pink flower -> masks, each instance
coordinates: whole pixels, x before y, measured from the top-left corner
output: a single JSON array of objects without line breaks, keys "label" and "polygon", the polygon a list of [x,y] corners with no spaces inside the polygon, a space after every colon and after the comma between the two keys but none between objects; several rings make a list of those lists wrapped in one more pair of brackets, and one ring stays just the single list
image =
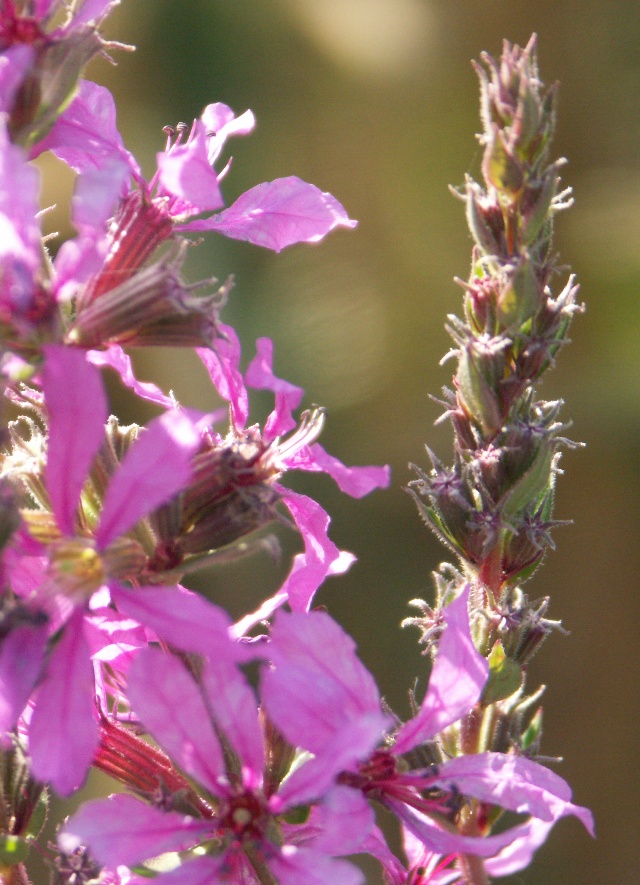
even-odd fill
[{"label": "pink flower", "polygon": [[[373,825],[372,811],[360,804],[354,792],[331,783],[317,783],[313,798],[317,813],[313,825],[286,823],[286,816],[298,803],[299,795],[277,785],[282,775],[267,765],[265,739],[255,697],[239,670],[216,654],[206,663],[198,685],[179,660],[151,648],[139,653],[130,670],[129,695],[132,706],[147,730],[205,796],[211,797],[208,813],[202,812],[200,817],[150,807],[126,794],[88,803],[66,824],[59,841],[66,853],[85,843],[97,860],[111,867],[121,863],[130,866],[168,851],[188,851],[203,843],[210,845],[206,854],[184,855],[180,869],[159,875],[158,881],[166,885],[217,882],[229,877],[231,881],[255,882],[255,865],[268,868],[275,881],[285,885],[298,885],[302,882],[320,885],[356,885],[364,880],[358,870],[333,856],[353,852]],[[164,801],[171,807],[171,796]]]},{"label": "pink flower", "polygon": [[[390,478],[388,467],[348,467],[328,454],[316,441],[325,417],[320,409],[305,413],[299,426],[291,413],[300,405],[304,390],[274,375],[272,366],[273,344],[268,338],[257,340],[257,352],[243,376],[240,370],[240,343],[232,329],[223,326],[224,336],[215,351],[198,350],[220,395],[229,402],[231,422],[229,434],[221,444],[240,445],[244,440],[253,446],[252,462],[244,467],[248,476],[252,474],[257,482],[266,480],[288,509],[302,537],[305,547],[304,553],[296,555],[291,571],[278,593],[236,626],[237,635],[241,635],[258,622],[268,617],[286,601],[296,611],[308,611],[315,592],[326,577],[346,571],[355,559],[352,554],[339,550],[328,537],[329,516],[317,503],[307,496],[290,491],[278,481],[285,471],[293,469],[328,473],[346,494],[359,498],[376,488],[387,487]],[[272,391],[276,402],[261,431],[256,425],[247,427],[249,404],[247,387]]]},{"label": "pink flower", "polygon": [[[488,673],[488,662],[476,652],[469,630],[467,589],[444,610],[445,628],[425,698],[417,714],[397,730],[392,743],[377,748],[386,729],[380,731],[378,741],[372,733],[370,747],[357,750],[349,732],[380,713],[380,701],[371,676],[355,656],[351,639],[325,614],[313,612],[308,616],[279,614],[271,634],[270,655],[275,666],[262,674],[262,696],[273,720],[289,742],[309,750],[315,757],[307,767],[307,777],[313,776],[314,782],[336,776],[336,766],[344,765],[339,781],[384,804],[428,850],[439,855],[464,853],[492,857],[519,843],[519,853],[534,850],[544,829],[530,823],[535,819],[547,826],[569,814],[578,817],[590,833],[594,832],[590,811],[572,804],[569,785],[554,773],[524,757],[513,754],[482,753],[457,757],[436,765],[408,770],[404,755],[435,738],[438,733],[461,718],[478,702]],[[458,835],[440,826],[437,820],[443,816],[452,818],[463,795],[515,812],[529,814],[530,819],[501,833],[482,838]],[[353,751],[348,765],[337,749],[344,745]],[[313,725],[308,711],[323,722],[322,730]],[[289,778],[288,787],[292,790],[300,775],[296,772]]]},{"label": "pink flower", "polygon": [[[49,149],[84,177],[87,173],[102,174],[105,207],[120,197],[123,201],[115,216],[115,226],[110,235],[111,244],[110,263],[116,260],[115,249],[129,251],[129,239],[137,242],[137,257],[147,256],[175,231],[212,230],[278,251],[296,242],[316,242],[337,226],[355,227],[340,203],[329,194],[293,176],[262,184],[249,190],[227,209],[201,220],[195,217],[221,209],[224,205],[219,184],[229,166],[219,173],[214,168],[228,137],[249,133],[255,124],[250,110],[237,117],[226,105],[219,103],[207,106],[199,120],[194,121],[190,134],[184,142],[185,129],[170,130],[165,152],[158,154],[158,172],[147,185],[136,162],[124,148],[116,126],[114,102],[108,90],[84,80],[80,85],[79,94],[37,149]],[[83,199],[90,200],[98,184],[94,181],[83,193]],[[139,188],[138,193],[126,185],[127,169]]]},{"label": "pink flower", "polygon": [[[136,554],[136,541],[125,536],[147,513],[178,492],[191,476],[191,457],[200,440],[200,431],[186,414],[174,410],[151,422],[130,448],[110,480],[98,520],[80,499],[90,466],[105,439],[107,404],[98,370],[88,363],[83,351],[48,345],[42,378],[49,430],[45,483],[58,530],[45,545],[32,540],[23,529],[22,542],[6,555],[11,586],[30,612],[47,614],[48,626],[40,625],[31,640],[32,653],[25,662],[26,647],[17,646],[10,634],[1,648],[0,671],[10,671],[13,664],[27,681],[0,701],[8,705],[3,724],[10,728],[39,677],[39,689],[29,727],[29,745],[35,777],[49,781],[63,794],[78,788],[91,761],[97,740],[92,659],[113,660],[114,651],[105,651],[115,642],[126,659],[127,650],[146,643],[139,622],[176,646],[192,652],[208,651],[220,637],[227,638],[230,625],[227,615],[196,595],[177,587],[126,588],[119,580]],[[42,675],[44,648],[43,635],[57,634]],[[119,611],[120,634],[114,639],[114,613],[109,604]]]},{"label": "pink flower", "polygon": [[147,184],[133,156],[125,149],[116,124],[115,105],[108,90],[83,80],[74,100],[56,122],[50,133],[37,146],[37,153],[49,149],[79,174],[71,212],[79,235],[61,246],[55,261],[55,290],[60,301],[75,297],[76,319],[67,333],[67,342],[89,348],[111,343],[210,346],[217,337],[217,312],[227,294],[228,286],[209,296],[194,296],[178,275],[185,251],[178,246],[154,264],[149,262],[159,246],[183,231],[212,230],[276,250],[297,242],[317,242],[336,226],[354,226],[341,205],[330,195],[292,176],[252,188],[227,209],[212,215],[224,205],[219,184],[226,171],[218,172],[213,168],[229,136],[247,134],[255,124],[250,111],[238,117],[224,104],[209,105],[184,141],[186,129],[170,130],[166,150],[158,156],[158,171]]},{"label": "pink flower", "polygon": [[0,9],[0,107],[6,115],[16,143],[32,146],[46,135],[74,93],[81,70],[93,56],[117,45],[105,43],[99,35],[99,26],[119,0],[84,0],[71,8],[62,0],[35,0],[29,3],[4,0]]},{"label": "pink flower", "polygon": [[55,302],[42,284],[40,277],[41,249],[41,233],[37,215],[39,211],[39,171],[27,162],[24,151],[10,141],[5,122],[0,119],[0,324],[4,330],[0,354],[7,350],[17,351],[36,329],[51,331]]}]

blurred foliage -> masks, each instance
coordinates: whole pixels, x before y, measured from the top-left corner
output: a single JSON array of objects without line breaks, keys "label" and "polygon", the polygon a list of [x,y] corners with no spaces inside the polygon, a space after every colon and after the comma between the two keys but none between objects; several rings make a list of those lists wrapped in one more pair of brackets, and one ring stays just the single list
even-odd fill
[{"label": "blurred foliage", "polygon": [[[576,206],[558,219],[556,246],[580,280],[588,312],[574,321],[573,340],[544,388],[544,398],[564,397],[573,435],[589,448],[566,454],[555,515],[576,521],[556,534],[558,549],[527,589],[531,596],[552,595],[551,617],[561,617],[571,636],[553,636],[531,668],[530,685],[546,682],[544,752],[565,757],[558,771],[573,784],[576,801],[595,810],[599,839],[592,843],[574,820],[561,822],[531,868],[512,882],[551,885],[635,881],[637,876],[639,669],[637,649],[639,549],[640,278],[640,3],[625,0],[353,0],[126,0],[110,19],[107,35],[138,46],[134,55],[117,54],[117,68],[95,61],[88,75],[113,89],[124,139],[149,173],[164,142],[162,126],[194,118],[209,101],[223,101],[239,112],[251,106],[259,122],[255,134],[232,144],[234,162],[223,188],[228,203],[254,183],[296,173],[337,196],[360,223],[355,232],[336,232],[318,247],[297,246],[279,256],[213,236],[192,255],[191,278],[235,274],[236,288],[224,317],[238,329],[249,360],[256,335],[274,338],[276,372],[307,389],[307,404],[318,401],[329,409],[324,445],[348,463],[392,463],[394,487],[357,503],[339,494],[326,478],[286,479],[314,495],[333,516],[333,539],[360,559],[347,576],[330,580],[318,597],[356,638],[390,703],[402,715],[408,715],[407,689],[428,672],[413,636],[397,627],[415,596],[431,597],[430,573],[447,555],[420,523],[403,487],[410,478],[407,461],[426,465],[425,441],[447,460],[452,442],[448,426],[432,426],[441,409],[428,398],[451,380],[449,368],[438,363],[451,344],[442,327],[447,313],[460,310],[461,293],[451,278],[467,276],[471,244],[461,206],[446,189],[479,169],[477,86],[469,61],[484,49],[499,55],[502,37],[522,44],[536,30],[543,80],[560,80],[560,115],[555,154],[570,158],[562,179],[575,189]],[[283,578],[296,540],[285,537],[282,566],[257,561],[218,570],[199,585],[236,615],[248,611]],[[174,352],[135,355],[139,373],[160,383],[193,406],[210,407],[211,392],[194,361]],[[68,177],[56,175],[44,204],[65,203]],[[139,417],[128,399],[117,406],[126,421]],[[50,226],[65,233],[65,217],[51,213]]]}]

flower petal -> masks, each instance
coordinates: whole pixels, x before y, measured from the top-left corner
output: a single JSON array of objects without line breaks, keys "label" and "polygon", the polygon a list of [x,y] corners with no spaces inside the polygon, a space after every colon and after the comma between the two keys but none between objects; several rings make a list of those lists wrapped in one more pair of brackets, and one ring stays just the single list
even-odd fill
[{"label": "flower petal", "polygon": [[330,858],[318,852],[303,848],[296,848],[291,845],[284,845],[277,856],[270,859],[269,867],[278,885],[344,885],[361,885],[364,881],[363,873],[351,864],[347,862]]},{"label": "flower petal", "polygon": [[288,613],[280,612],[273,625],[268,650],[273,666],[262,670],[261,683],[262,698],[271,718],[291,743],[317,754],[322,752],[326,744],[352,722],[356,722],[370,714],[380,714],[380,696],[373,676],[355,654],[355,641],[327,614],[319,611],[306,614],[298,612]]},{"label": "flower petal", "polygon": [[35,46],[31,46],[24,43],[15,43],[14,45],[4,48],[0,57],[0,112],[8,117],[11,112],[15,96],[18,90],[22,85],[33,63],[36,51]]},{"label": "flower petal", "polygon": [[225,611],[197,594],[182,587],[145,586],[144,588],[130,589],[114,582],[112,589],[113,599],[119,611],[150,628],[165,641],[184,651],[208,655],[214,652],[219,659],[227,661],[245,661],[254,656],[251,646],[233,641],[230,637],[231,622]]},{"label": "flower petal", "polygon": [[361,498],[377,488],[388,488],[390,481],[390,466],[362,466],[348,467],[336,458],[328,454],[320,444],[316,443],[308,447],[299,450],[292,458],[289,464],[289,469],[300,469],[315,472],[319,471],[327,473],[336,483],[341,491],[355,498]]},{"label": "flower petal", "polygon": [[216,351],[203,348],[195,349],[198,355],[208,370],[211,380],[220,395],[230,403],[232,423],[236,430],[242,430],[246,423],[249,408],[248,397],[243,377],[239,369],[241,350],[239,339],[235,331],[230,326],[220,323],[219,327],[221,336],[216,341]]},{"label": "flower petal", "polygon": [[197,685],[180,660],[156,649],[148,648],[138,654],[130,667],[128,695],[133,709],[151,735],[167,753],[183,770],[216,794],[220,793],[219,779],[224,773],[224,761],[219,741],[212,727],[209,713]]},{"label": "flower petal", "polygon": [[217,102],[206,106],[201,116],[201,120],[209,137],[209,162],[213,166],[220,154],[227,139],[232,136],[249,134],[255,128],[255,119],[253,113],[249,110],[236,117],[232,109],[223,103]]},{"label": "flower petal", "polygon": [[477,651],[470,634],[468,610],[469,584],[463,591],[444,611],[444,617],[447,625],[439,644],[437,657],[431,673],[428,690],[418,714],[401,728],[397,736],[394,752],[401,754],[426,741],[467,713],[479,699],[488,675],[488,663]]},{"label": "flower petal", "polygon": [[[192,858],[169,872],[165,872],[157,880],[159,885],[229,885],[229,870],[224,855],[220,857],[204,856]],[[147,885],[148,879],[136,878],[130,885]]]},{"label": "flower petal", "polygon": [[112,344],[104,351],[90,350],[87,354],[88,361],[99,367],[108,366],[116,371],[125,386],[142,398],[166,408],[175,408],[175,402],[170,396],[166,396],[153,382],[140,382],[134,376],[131,359],[118,344]]},{"label": "flower petal", "polygon": [[513,874],[529,866],[535,852],[546,840],[549,833],[553,826],[553,822],[546,822],[533,818],[528,821],[518,837],[508,846],[502,850],[492,858],[485,860],[485,868],[490,875],[499,877]]},{"label": "flower petal", "polygon": [[527,824],[520,824],[498,834],[480,837],[458,835],[442,828],[431,819],[410,808],[403,803],[387,796],[384,803],[403,823],[406,828],[429,850],[443,855],[454,854],[471,854],[483,857],[492,857],[515,841],[528,831]]},{"label": "flower petal", "polygon": [[54,647],[49,660],[45,677],[41,684],[29,729],[29,747],[34,775],[38,780],[51,783],[60,794],[69,795],[81,785],[85,778],[98,743],[98,729],[94,714],[94,680],[88,645],[83,632],[83,611],[78,608],[66,624],[60,640]]},{"label": "flower petal", "polygon": [[355,227],[357,222],[350,220],[343,206],[330,194],[321,192],[318,188],[296,177],[292,176],[260,184],[244,193],[227,209],[207,219],[192,221],[178,228],[184,230],[213,230],[235,239],[245,240],[278,252],[289,245],[300,242],[318,242],[336,226]]},{"label": "flower petal", "polygon": [[319,829],[318,835],[306,843],[315,850],[321,851],[332,856],[352,854],[362,849],[363,843],[375,825],[375,814],[371,806],[360,792],[345,786],[337,785],[331,789],[317,807],[317,815],[312,819]]},{"label": "flower petal", "polygon": [[524,757],[489,752],[458,757],[449,760],[440,767],[440,773],[433,785],[448,788],[453,785],[464,794],[518,813],[526,813],[545,821],[554,821],[570,814],[579,818],[589,832],[593,836],[593,818],[589,810],[570,803],[571,791],[567,782],[550,770]]},{"label": "flower petal", "polygon": [[194,215],[219,209],[225,205],[219,188],[217,175],[209,161],[208,151],[209,141],[202,121],[196,121],[190,139],[184,144],[175,145],[170,151],[157,154],[157,164],[161,189],[178,201],[171,204],[173,216],[183,214]]},{"label": "flower petal", "polygon": [[151,421],[126,454],[119,468],[110,481],[96,534],[96,541],[101,548],[130,529],[142,518],[155,508],[166,502],[188,482],[192,474],[191,457],[200,443],[200,434],[194,422],[184,413],[177,410],[172,410]]},{"label": "flower petal", "polygon": [[208,694],[210,706],[215,716],[217,728],[222,731],[242,761],[245,772],[244,784],[254,789],[260,785],[265,760],[264,741],[259,722],[258,706],[254,693],[237,667],[219,658],[215,648],[202,673],[202,682]]},{"label": "flower petal", "polygon": [[47,487],[58,525],[62,532],[69,535],[74,534],[74,518],[81,490],[94,457],[104,439],[107,416],[107,401],[99,371],[86,361],[85,351],[54,345],[44,347],[43,387],[49,422],[49,436],[47,454],[46,477]]},{"label": "flower petal", "polygon": [[310,498],[287,489],[279,487],[284,502],[292,515],[304,542],[305,552],[294,557],[293,566],[278,594],[285,594],[293,611],[308,611],[315,592],[327,576],[344,573],[356,559],[354,555],[338,549],[329,538],[327,532],[330,521],[330,517],[322,507]]},{"label": "flower petal", "polygon": [[[324,743],[322,751],[290,774],[280,788],[276,798],[285,808],[316,801],[335,785],[337,776],[344,771],[352,771],[357,767],[358,763],[367,759],[373,750],[380,742],[391,725],[391,719],[380,712],[364,714],[358,718],[347,723]],[[335,717],[340,713],[336,710]]]},{"label": "flower petal", "polygon": [[18,718],[23,711],[34,689],[42,667],[48,632],[48,623],[40,626],[25,625],[12,630],[0,643],[0,735],[14,728]]},{"label": "flower petal", "polygon": [[254,389],[271,390],[275,395],[275,407],[265,423],[263,434],[263,441],[269,442],[293,429],[297,424],[291,413],[299,406],[304,393],[303,389],[285,380],[276,377],[273,373],[273,342],[268,338],[259,338],[256,343],[256,355],[247,368],[245,374],[245,383]]},{"label": "flower petal", "polygon": [[130,866],[169,851],[187,850],[210,828],[210,824],[173,812],[160,811],[129,795],[119,794],[105,799],[87,801],[64,825],[58,837],[58,843],[63,852],[70,854],[82,846],[88,846],[92,855],[99,863],[114,867],[122,863]]},{"label": "flower petal", "polygon": [[[140,168],[131,153],[126,150],[121,136],[117,128],[115,102],[108,89],[90,81],[81,80],[76,96],[56,122],[46,137],[38,143],[37,150],[39,154],[48,149],[79,174],[94,169],[102,168],[111,161],[124,162],[135,177],[140,178]],[[121,181],[114,181],[114,187],[119,191]]]}]

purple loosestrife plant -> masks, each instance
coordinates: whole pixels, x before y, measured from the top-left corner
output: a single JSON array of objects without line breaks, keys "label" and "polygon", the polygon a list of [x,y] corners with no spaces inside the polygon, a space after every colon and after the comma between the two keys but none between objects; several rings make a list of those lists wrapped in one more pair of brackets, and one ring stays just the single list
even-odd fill
[{"label": "purple loosestrife plant", "polygon": [[[547,153],[554,123],[554,93],[539,82],[533,40],[524,50],[506,44],[501,61],[483,57],[484,187],[469,179],[462,197],[476,243],[462,318],[449,318],[458,366],[445,408],[455,430],[454,465],[420,472],[410,488],[424,517],[461,562],[439,573],[435,606],[419,601],[421,640],[434,659],[427,691],[404,722],[382,701],[374,678],[356,656],[354,642],[327,613],[310,609],[323,579],[347,570],[355,558],[329,540],[329,516],[318,503],[281,482],[288,469],[328,473],[344,493],[359,498],[390,483],[385,467],[347,467],[318,444],[325,416],[316,406],[294,418],[305,392],[274,373],[272,341],[258,338],[255,356],[243,370],[239,337],[221,318],[231,284],[188,284],[180,276],[189,232],[215,232],[271,249],[320,240],[334,228],[355,226],[336,198],[293,176],[254,186],[225,209],[222,195],[227,141],[253,130],[254,116],[211,103],[191,126],[166,127],[167,142],[149,182],[122,141],[110,92],[80,77],[88,59],[119,47],[101,38],[100,28],[115,2],[86,0],[68,6],[53,0],[6,0],[0,13],[0,369],[16,419],[3,421],[0,491],[0,884],[30,885],[25,861],[46,817],[48,789],[67,795],[81,786],[91,765],[110,776],[128,792],[87,802],[62,826],[56,855],[46,851],[55,885],[141,885],[153,878],[164,885],[359,885],[364,876],[346,856],[366,853],[376,859],[390,885],[479,884],[525,868],[557,819],[573,814],[592,832],[590,811],[572,803],[567,783],[536,760],[542,714],[524,688],[524,667],[556,622],[545,617],[549,600],[530,601],[521,588],[551,544],[553,490],[562,438],[558,403],[537,402],[532,384],[552,365],[576,306],[573,279],[553,297],[552,216],[569,202]],[[264,529],[277,521],[296,529],[304,544],[280,590],[239,621],[180,583],[198,569],[275,545]],[[195,347],[224,406],[199,415],[135,376],[125,348],[136,345]],[[31,161],[48,149],[78,174],[71,211],[76,234],[50,259],[40,231],[39,176]],[[126,386],[164,411],[145,427],[121,425],[109,412],[100,369],[115,368]],[[376,807],[384,807],[403,830],[406,859],[396,858],[376,824]],[[275,405],[262,425],[249,423],[249,390],[270,391]]]}]

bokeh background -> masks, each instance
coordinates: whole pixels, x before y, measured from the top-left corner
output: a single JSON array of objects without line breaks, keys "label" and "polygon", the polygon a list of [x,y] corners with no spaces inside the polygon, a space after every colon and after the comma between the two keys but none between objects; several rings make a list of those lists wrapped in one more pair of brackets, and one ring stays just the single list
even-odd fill
[{"label": "bokeh background", "polygon": [[[209,101],[224,101],[239,112],[251,107],[259,123],[254,135],[231,143],[235,163],[223,186],[227,203],[257,182],[295,173],[337,196],[360,223],[355,231],[337,231],[319,246],[296,246],[279,255],[213,236],[190,257],[190,279],[235,274],[236,288],[223,317],[238,329],[248,359],[259,334],[274,338],[277,372],[307,389],[307,402],[325,405],[329,416],[322,444],[347,463],[391,463],[393,486],[358,503],[341,495],[325,477],[286,478],[317,498],[333,516],[332,538],[360,558],[348,575],[330,580],[318,597],[354,636],[393,708],[407,715],[407,690],[428,672],[412,632],[398,629],[412,597],[432,598],[431,572],[447,555],[419,520],[404,487],[411,477],[408,461],[426,466],[425,441],[447,460],[452,442],[448,425],[433,427],[441,409],[428,398],[450,381],[450,368],[438,363],[451,344],[443,328],[446,314],[460,310],[461,292],[451,278],[468,274],[471,243],[460,204],[446,187],[462,183],[466,172],[478,177],[478,87],[469,63],[483,49],[499,55],[503,37],[522,44],[537,31],[542,78],[561,83],[556,154],[570,158],[563,179],[575,189],[576,206],[557,220],[556,246],[580,280],[588,311],[574,321],[570,345],[540,391],[546,399],[565,398],[571,438],[587,442],[586,449],[565,453],[555,516],[575,523],[556,532],[557,548],[527,588],[531,596],[552,596],[551,617],[561,618],[570,636],[553,635],[530,667],[529,686],[546,683],[544,753],[565,758],[557,770],[573,784],[575,799],[596,812],[598,839],[593,842],[574,820],[561,821],[529,870],[505,882],[556,885],[639,882],[639,675],[640,309],[640,3],[628,0],[236,0],[128,0],[110,17],[106,35],[137,46],[135,54],[116,52],[117,67],[94,61],[88,75],[113,89],[124,139],[150,174],[164,141],[162,126],[196,118]],[[278,588],[297,542],[283,534],[284,559],[279,568],[266,559],[217,569],[198,586],[239,616]],[[200,367],[180,353],[136,354],[139,374],[175,390],[182,402],[210,408],[213,398]],[[54,166],[44,201],[64,203],[68,179]],[[141,420],[127,397],[116,402],[124,420]],[[53,216],[51,223],[65,234],[65,218]],[[368,882],[381,881],[375,867],[367,867]]]}]

